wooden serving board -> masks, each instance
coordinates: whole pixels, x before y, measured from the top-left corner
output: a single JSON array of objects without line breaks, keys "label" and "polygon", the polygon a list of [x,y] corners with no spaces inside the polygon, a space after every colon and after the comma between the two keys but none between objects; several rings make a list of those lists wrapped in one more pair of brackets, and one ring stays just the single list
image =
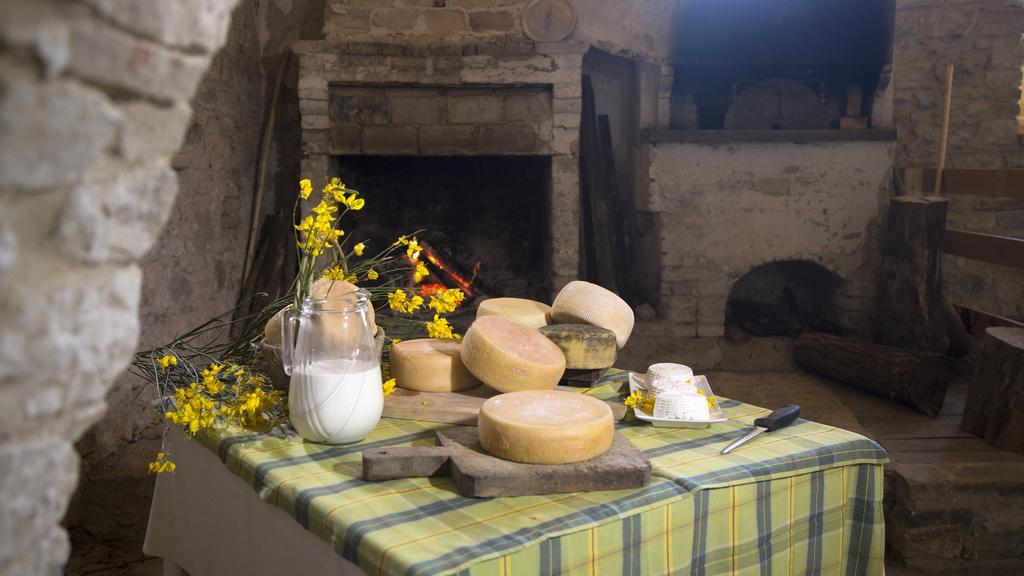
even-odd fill
[{"label": "wooden serving board", "polygon": [[[476,426],[478,413],[483,403],[498,392],[486,386],[482,385],[475,388],[458,392],[443,393],[439,392],[420,392],[396,388],[393,394],[386,397],[384,403],[383,416],[391,418],[455,424],[470,426]],[[616,421],[625,418],[626,408],[621,402],[608,402]],[[579,393],[579,388],[567,387],[557,387],[575,393]]]},{"label": "wooden serving board", "polygon": [[644,454],[616,431],[611,448],[601,456],[578,463],[555,465],[524,464],[500,459],[486,453],[481,447],[476,427],[452,427],[435,431],[439,447],[399,447],[366,449],[363,453],[363,476],[366,481],[377,481],[416,477],[451,477],[459,494],[470,497],[499,497],[627,489],[645,486],[650,481],[651,465]]}]

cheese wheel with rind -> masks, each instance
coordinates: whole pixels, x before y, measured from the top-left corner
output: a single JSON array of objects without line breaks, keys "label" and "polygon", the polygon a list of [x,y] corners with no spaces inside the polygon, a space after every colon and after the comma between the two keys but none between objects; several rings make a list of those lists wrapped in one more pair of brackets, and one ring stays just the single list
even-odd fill
[{"label": "cheese wheel with rind", "polygon": [[589,324],[554,324],[538,329],[541,333],[554,342],[561,350],[566,359],[566,368],[578,370],[596,370],[610,367],[614,365],[618,348],[616,334],[610,330]]},{"label": "cheese wheel with rind", "polygon": [[482,405],[478,418],[478,429],[482,447],[489,453],[501,459],[533,464],[564,464],[589,460],[606,452],[612,444],[614,432],[614,418],[607,404],[590,396],[554,390],[531,390],[503,394],[490,398]]},{"label": "cheese wheel with rind", "polygon": [[556,345],[536,330],[499,316],[484,316],[475,320],[464,336],[461,348],[461,358],[467,369],[483,383],[500,392],[512,392],[521,390],[554,389],[565,371],[565,357]]},{"label": "cheese wheel with rind", "polygon": [[426,392],[451,392],[469,389],[481,384],[464,366],[460,356],[461,344],[456,340],[427,339],[402,340],[392,347],[389,358],[391,376],[395,378],[397,386],[405,389]]},{"label": "cheese wheel with rind", "polygon": [[551,307],[543,303],[521,298],[491,298],[481,302],[477,310],[477,318],[489,315],[501,316],[533,328],[539,328],[550,324]]},{"label": "cheese wheel with rind", "polygon": [[626,344],[634,326],[634,313],[627,303],[611,291],[592,283],[577,280],[569,282],[559,292],[552,305],[552,318],[555,323],[581,323],[590,324],[611,330],[616,334],[617,344],[620,349]]}]

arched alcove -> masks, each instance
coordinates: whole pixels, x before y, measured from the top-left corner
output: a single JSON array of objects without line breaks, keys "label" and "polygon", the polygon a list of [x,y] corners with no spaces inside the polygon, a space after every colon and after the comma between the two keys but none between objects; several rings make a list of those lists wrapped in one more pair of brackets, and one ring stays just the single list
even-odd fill
[{"label": "arched alcove", "polygon": [[836,293],[842,281],[839,277],[819,264],[806,260],[782,260],[756,266],[738,279],[730,290],[725,313],[727,327],[754,336],[795,336],[806,331],[820,331],[838,333],[842,331],[838,323],[835,302]]}]

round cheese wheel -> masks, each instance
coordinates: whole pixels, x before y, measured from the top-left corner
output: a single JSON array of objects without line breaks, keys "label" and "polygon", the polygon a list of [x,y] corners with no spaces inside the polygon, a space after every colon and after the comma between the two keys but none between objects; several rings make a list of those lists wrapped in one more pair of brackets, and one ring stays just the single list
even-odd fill
[{"label": "round cheese wheel", "polygon": [[510,392],[533,389],[553,389],[561,378],[565,369],[565,357],[556,345],[536,330],[499,316],[484,316],[475,320],[464,336],[461,349],[461,358],[467,369],[485,384],[501,392]]},{"label": "round cheese wheel", "polygon": [[565,356],[567,369],[588,370],[595,370],[611,367],[615,361],[618,347],[615,333],[610,330],[587,324],[555,324],[538,329],[542,333],[559,347]]},{"label": "round cheese wheel", "polygon": [[478,418],[478,426],[481,445],[489,453],[501,459],[534,464],[562,464],[588,460],[606,452],[612,444],[614,429],[613,415],[607,404],[590,396],[554,390],[531,390],[503,394],[490,398],[482,405]]},{"label": "round cheese wheel", "polygon": [[565,285],[556,297],[552,306],[552,318],[555,323],[583,323],[590,324],[611,330],[616,334],[617,344],[620,349],[626,344],[634,326],[634,313],[627,303],[614,293],[598,285],[583,281],[572,281]]},{"label": "round cheese wheel", "polygon": [[[322,278],[313,282],[310,288],[309,298],[322,299],[333,297],[340,297],[358,290],[358,286],[345,281]],[[292,307],[288,306],[277,313],[267,322],[264,332],[264,341],[273,346],[280,347],[282,342],[282,335],[281,326],[284,316]],[[375,315],[372,305],[368,305],[367,315],[372,329],[376,334]],[[337,331],[343,331],[347,328],[340,323],[335,322],[338,326]]]},{"label": "round cheese wheel", "polygon": [[551,307],[546,304],[526,299],[514,298],[491,298],[481,302],[477,310],[477,318],[489,315],[501,316],[532,328],[539,328],[550,324]]},{"label": "round cheese wheel", "polygon": [[414,339],[400,341],[392,347],[390,354],[390,366],[391,376],[395,378],[397,386],[406,389],[427,392],[450,392],[477,387],[480,383],[465,367],[460,356],[461,345],[458,341],[433,339]]}]

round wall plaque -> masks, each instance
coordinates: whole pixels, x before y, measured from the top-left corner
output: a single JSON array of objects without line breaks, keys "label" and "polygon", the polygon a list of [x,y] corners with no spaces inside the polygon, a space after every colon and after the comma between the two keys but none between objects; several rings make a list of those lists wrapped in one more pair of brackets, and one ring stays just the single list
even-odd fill
[{"label": "round wall plaque", "polygon": [[576,12],[568,0],[533,0],[525,9],[523,15],[523,23],[524,31],[528,37],[535,41],[542,42],[548,42],[564,40],[572,33],[576,23]]}]

